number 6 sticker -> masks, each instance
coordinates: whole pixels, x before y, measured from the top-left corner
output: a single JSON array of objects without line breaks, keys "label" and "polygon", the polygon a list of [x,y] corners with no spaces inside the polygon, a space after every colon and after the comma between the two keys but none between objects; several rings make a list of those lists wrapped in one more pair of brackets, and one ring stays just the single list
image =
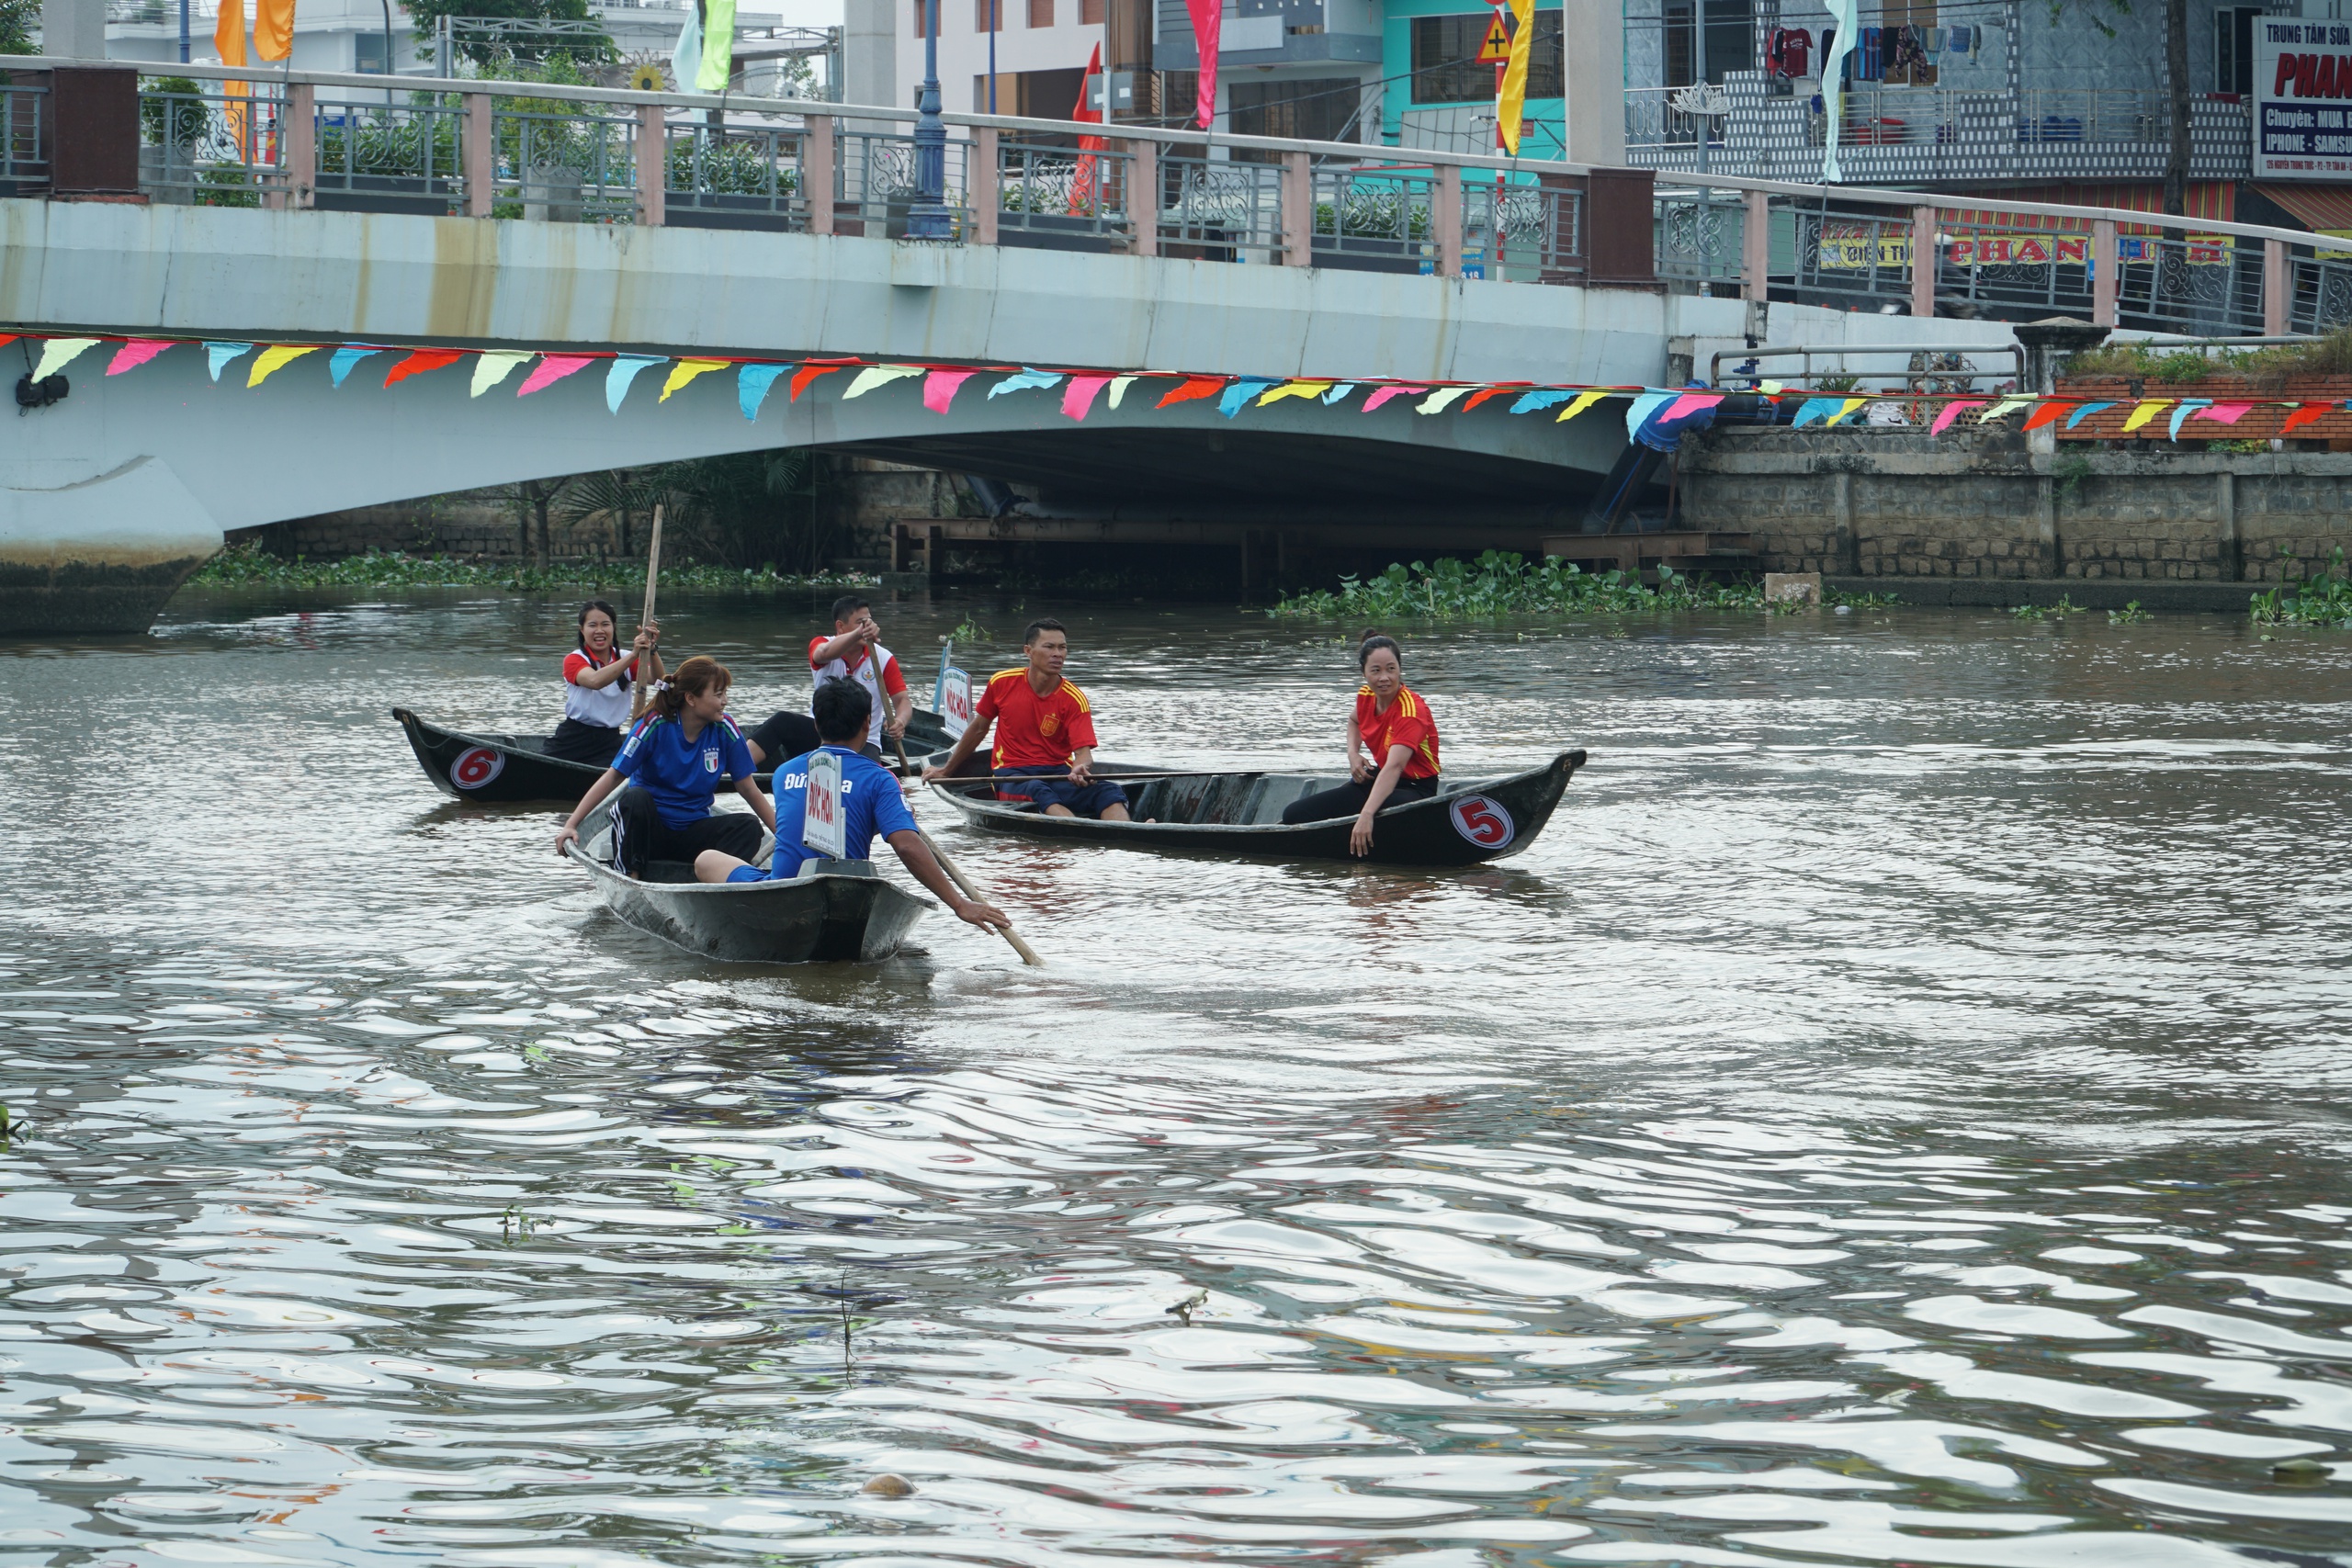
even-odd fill
[{"label": "number 6 sticker", "polygon": [[1508,811],[1499,804],[1484,795],[1469,795],[1455,801],[1449,810],[1454,829],[1467,840],[1482,849],[1496,851],[1507,847],[1515,837],[1515,825]]},{"label": "number 6 sticker", "polygon": [[468,750],[457,758],[450,771],[451,779],[460,789],[479,789],[495,780],[503,771],[504,758],[503,753],[492,748],[476,747]]}]

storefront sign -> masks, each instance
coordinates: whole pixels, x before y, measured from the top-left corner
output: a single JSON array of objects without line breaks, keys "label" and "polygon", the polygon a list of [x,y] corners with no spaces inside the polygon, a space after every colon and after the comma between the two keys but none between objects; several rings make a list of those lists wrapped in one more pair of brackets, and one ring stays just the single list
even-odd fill
[{"label": "storefront sign", "polygon": [[2256,40],[2253,170],[2256,179],[2352,180],[2352,22],[2257,17],[2252,22]]}]

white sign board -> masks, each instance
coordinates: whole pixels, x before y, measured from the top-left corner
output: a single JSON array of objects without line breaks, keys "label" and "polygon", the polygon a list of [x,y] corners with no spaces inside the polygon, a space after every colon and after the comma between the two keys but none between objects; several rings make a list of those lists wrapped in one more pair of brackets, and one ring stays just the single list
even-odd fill
[{"label": "white sign board", "polygon": [[2253,177],[2341,182],[2352,178],[2352,22],[2257,17],[2253,21],[2255,44]]},{"label": "white sign board", "polygon": [[801,840],[805,847],[820,855],[837,860],[846,858],[846,831],[842,798],[842,762],[840,754],[820,749],[808,757]]},{"label": "white sign board", "polygon": [[940,689],[939,710],[944,727],[952,737],[960,738],[973,719],[973,701],[970,677],[967,672],[952,667],[944,671]]}]

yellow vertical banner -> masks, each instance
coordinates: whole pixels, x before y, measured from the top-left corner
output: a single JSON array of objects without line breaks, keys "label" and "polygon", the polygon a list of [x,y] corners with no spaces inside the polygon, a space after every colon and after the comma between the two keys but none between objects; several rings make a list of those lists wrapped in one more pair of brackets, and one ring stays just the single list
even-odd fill
[{"label": "yellow vertical banner", "polygon": [[[248,64],[243,0],[220,0],[214,35],[216,51],[222,65],[238,66]],[[223,83],[224,116],[230,138],[239,150],[240,162],[252,163],[250,108],[246,102],[251,91],[249,83],[234,80]]]},{"label": "yellow vertical banner", "polygon": [[266,62],[280,62],[288,60],[294,30],[296,0],[255,0],[253,42],[257,59]]},{"label": "yellow vertical banner", "polygon": [[1507,152],[1517,156],[1522,130],[1523,108],[1535,31],[1535,0],[1510,0],[1515,25],[1498,98],[1498,126],[1499,138]]}]

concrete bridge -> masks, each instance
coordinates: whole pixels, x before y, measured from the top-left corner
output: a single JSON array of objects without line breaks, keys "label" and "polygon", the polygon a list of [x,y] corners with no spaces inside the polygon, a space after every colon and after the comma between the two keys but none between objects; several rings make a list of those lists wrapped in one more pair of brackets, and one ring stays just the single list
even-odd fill
[{"label": "concrete bridge", "polygon": [[[126,72],[30,60],[5,107],[91,140],[49,146],[44,194],[0,200],[0,319],[20,331],[225,340],[1021,366],[1269,378],[1660,385],[1672,346],[1696,358],[1770,337],[1823,345],[1899,342],[1919,330],[1905,318],[1775,297],[1773,205],[1796,187],[1652,189],[1648,175],[1544,164],[1541,184],[1511,186],[1502,159],[1415,152],[1409,167],[1375,149],[1122,128],[1083,203],[1072,200],[1070,125],[957,115],[959,243],[924,245],[889,237],[904,195],[888,177],[907,111],[769,102],[770,122],[711,130],[707,111],[741,112],[742,100],[480,83],[401,83],[415,103],[384,108],[382,79],[295,73],[250,99],[276,133],[227,148],[175,145],[184,102],[149,90],[143,118]],[[943,418],[907,381],[845,402],[835,380],[744,420],[729,377],[706,376],[658,407],[649,376],[615,417],[592,374],[529,396],[469,396],[465,376],[445,371],[386,389],[364,368],[330,391],[326,355],[307,355],[250,391],[185,347],[122,377],[83,360],[65,400],[0,425],[0,629],[137,621],[233,528],[453,489],[748,449],[809,445],[1050,485],[1169,518],[1247,507],[1377,526],[1459,516],[1528,541],[1563,527],[1625,445],[1622,415],[1600,410],[1570,424],[1487,409],[1421,417],[1402,399],[1374,413],[1295,400],[1227,419],[1207,401],[1155,409],[1156,391],[1072,423],[1050,394],[986,398],[978,380]],[[509,145],[521,93],[571,101],[578,129],[630,139],[594,165],[548,174]],[[450,133],[444,172],[364,176],[347,152],[366,116]],[[748,144],[767,160],[765,190],[718,189],[697,160]],[[1938,321],[1937,341],[2007,343],[1998,322]],[[1909,232],[1933,228],[1933,197],[1840,192],[1902,204]],[[1936,269],[1919,267],[1904,303],[1933,309]],[[221,102],[198,97],[191,123],[219,126]],[[2094,307],[2117,310],[2113,269]],[[218,89],[221,68],[178,67]],[[226,190],[252,206],[197,205]]]}]

